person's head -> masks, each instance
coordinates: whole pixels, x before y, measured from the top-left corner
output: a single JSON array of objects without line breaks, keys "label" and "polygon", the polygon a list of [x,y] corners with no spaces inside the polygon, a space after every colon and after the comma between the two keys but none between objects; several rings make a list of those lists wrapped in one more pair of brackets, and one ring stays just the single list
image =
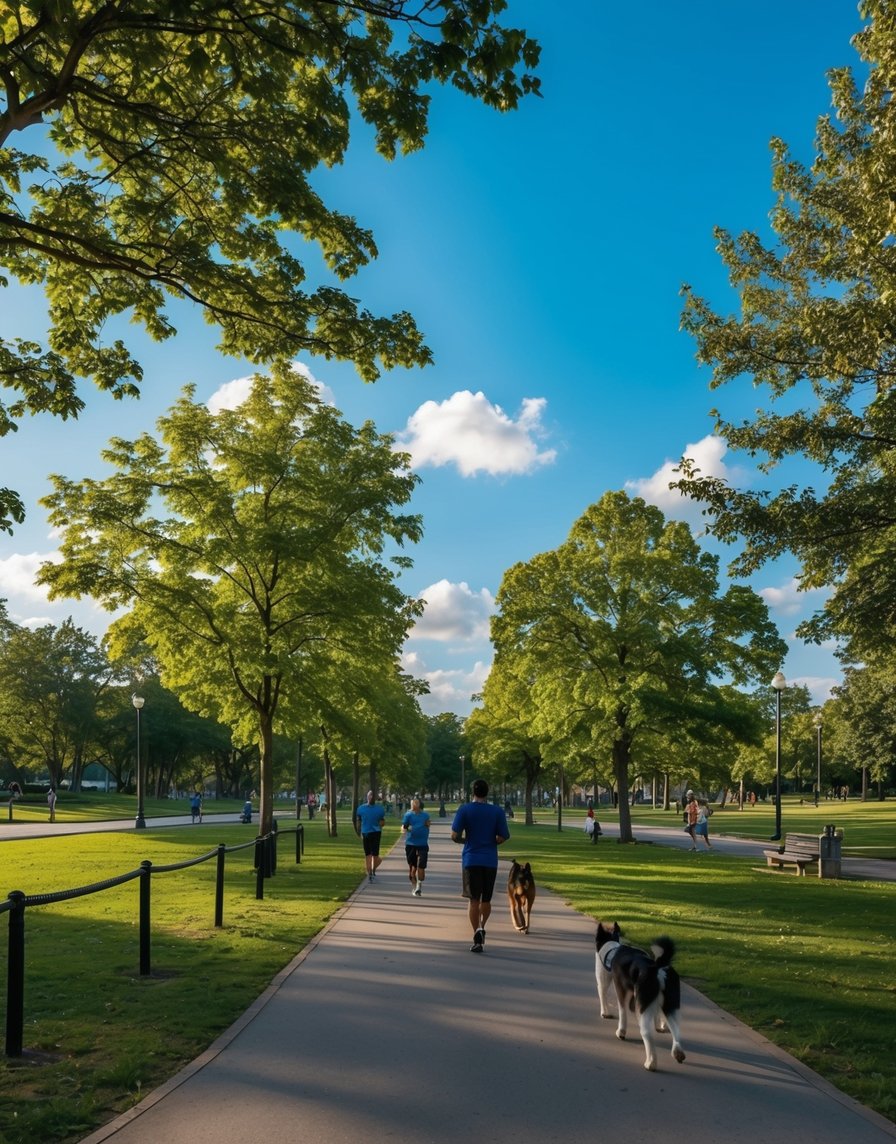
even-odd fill
[{"label": "person's head", "polygon": [[411,801],[411,807],[414,812],[420,812],[422,808],[422,799],[418,796],[414,796]]},{"label": "person's head", "polygon": [[474,798],[483,799],[487,797],[489,790],[489,784],[483,779],[476,779],[472,785],[472,791]]},{"label": "person's head", "polygon": [[695,794],[693,790],[688,790],[686,793],[686,800],[691,801],[695,799]]},{"label": "person's head", "polygon": [[375,800],[374,792],[372,790],[368,790],[366,797],[366,800],[369,805],[373,804]]}]

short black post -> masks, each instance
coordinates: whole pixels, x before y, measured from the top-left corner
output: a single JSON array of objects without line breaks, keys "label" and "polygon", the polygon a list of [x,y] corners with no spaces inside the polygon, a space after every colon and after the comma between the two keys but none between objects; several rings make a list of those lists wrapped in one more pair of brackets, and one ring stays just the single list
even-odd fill
[{"label": "short black post", "polygon": [[219,928],[223,926],[224,877],[226,848],[225,844],[219,844],[217,850],[216,873],[215,912],[214,926]]},{"label": "short black post", "polygon": [[256,880],[256,900],[264,900],[265,853],[265,839],[262,837],[258,837],[255,844]]},{"label": "short black post", "polygon": [[151,861],[145,859],[141,864],[139,900],[139,944],[140,976],[149,976],[151,972],[150,957],[151,905]]},{"label": "short black post", "polygon": [[295,858],[296,864],[300,864],[302,859],[302,854],[304,851],[304,827],[302,824],[298,824],[296,828],[295,844]]},{"label": "short black post", "polygon": [[274,819],[272,823],[272,830],[269,839],[269,876],[275,876],[277,867],[277,851],[278,829],[277,819]]},{"label": "short black post", "polygon": [[7,998],[5,1053],[7,1057],[22,1057],[23,1048],[25,946],[24,938],[25,922],[25,894],[20,891],[11,891],[7,898],[13,903],[9,913]]}]

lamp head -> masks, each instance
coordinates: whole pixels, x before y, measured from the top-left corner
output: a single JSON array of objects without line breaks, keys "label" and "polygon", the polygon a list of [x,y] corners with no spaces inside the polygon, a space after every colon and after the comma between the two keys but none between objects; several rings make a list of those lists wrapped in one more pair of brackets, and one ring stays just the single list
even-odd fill
[{"label": "lamp head", "polygon": [[782,691],[786,686],[786,679],[782,671],[778,671],[773,678],[770,685],[777,691]]},{"label": "lamp head", "polygon": [[132,695],[132,703],[135,709],[140,710],[143,708],[145,702],[144,698],[136,694]]}]

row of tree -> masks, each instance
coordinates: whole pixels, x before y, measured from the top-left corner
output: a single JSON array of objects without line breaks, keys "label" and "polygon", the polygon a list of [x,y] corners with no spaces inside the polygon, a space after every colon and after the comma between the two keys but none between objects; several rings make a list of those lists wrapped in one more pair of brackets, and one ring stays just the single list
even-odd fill
[{"label": "row of tree", "polygon": [[[189,710],[159,679],[150,656],[112,661],[103,643],[69,621],[33,629],[15,624],[0,610],[0,785],[44,781],[79,792],[88,766],[100,763],[117,793],[135,789],[137,719],[131,697],[137,689],[146,702],[140,714],[141,764],[145,769],[145,787],[152,797],[165,798],[173,791],[213,790],[222,796],[241,797],[260,786],[260,755],[257,737],[240,739],[235,728]],[[467,748],[461,719],[454,715],[423,716],[417,708],[410,719],[406,711],[393,726],[386,712],[380,724],[381,735],[372,754],[361,757],[357,738],[344,735],[342,722],[331,731],[312,725],[294,734],[278,733],[273,738],[271,783],[276,791],[321,792],[326,784],[325,754],[329,753],[335,791],[356,795],[360,779],[405,793],[421,789],[440,797],[453,797],[460,786],[459,758]]]},{"label": "row of tree", "polygon": [[[686,524],[666,521],[659,509],[620,492],[607,494],[575,523],[565,544],[507,570],[497,597],[498,613],[493,622],[495,661],[482,695],[482,704],[468,719],[467,734],[480,759],[488,759],[492,776],[521,782],[526,788],[527,822],[532,820],[532,793],[537,784],[609,786],[618,798],[622,840],[631,840],[630,786],[660,781],[667,804],[671,782],[688,783],[706,791],[768,783],[774,773],[776,717],[771,680],[786,651],[761,598],[748,587],[733,585],[719,592],[718,559],[701,550]],[[886,682],[869,668],[853,671],[822,712],[812,707],[807,687],[787,687],[782,704],[782,772],[800,788],[817,782],[816,718],[827,724],[827,756],[822,783],[853,786],[857,769],[882,784],[893,775],[894,744],[886,739],[890,703],[880,704]]]}]

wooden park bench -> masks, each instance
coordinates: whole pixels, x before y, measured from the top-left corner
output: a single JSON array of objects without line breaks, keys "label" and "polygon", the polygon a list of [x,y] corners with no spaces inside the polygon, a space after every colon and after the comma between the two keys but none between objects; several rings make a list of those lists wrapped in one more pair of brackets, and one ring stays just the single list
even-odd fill
[{"label": "wooden park bench", "polygon": [[817,835],[797,833],[786,833],[784,845],[777,850],[763,850],[768,866],[782,868],[787,865],[794,865],[798,868],[798,876],[805,876],[806,866],[819,861],[819,839]]}]

